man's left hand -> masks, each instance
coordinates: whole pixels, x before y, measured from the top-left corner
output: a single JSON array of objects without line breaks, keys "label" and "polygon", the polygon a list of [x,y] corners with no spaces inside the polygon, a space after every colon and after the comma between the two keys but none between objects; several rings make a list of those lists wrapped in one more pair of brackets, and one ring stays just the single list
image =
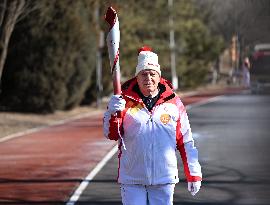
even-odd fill
[{"label": "man's left hand", "polygon": [[197,193],[199,192],[201,185],[201,181],[196,181],[198,182],[188,182],[188,190],[191,194],[193,196]]}]

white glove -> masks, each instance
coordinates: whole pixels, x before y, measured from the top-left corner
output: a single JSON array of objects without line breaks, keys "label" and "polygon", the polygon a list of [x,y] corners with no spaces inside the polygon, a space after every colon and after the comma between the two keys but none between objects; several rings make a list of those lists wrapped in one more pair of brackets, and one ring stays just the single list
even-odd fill
[{"label": "white glove", "polygon": [[109,101],[108,104],[108,111],[110,114],[114,114],[118,111],[122,111],[126,108],[125,107],[126,102],[121,95],[113,95]]},{"label": "white glove", "polygon": [[201,185],[201,181],[196,181],[198,182],[188,182],[188,191],[190,191],[192,196],[193,196],[197,193],[199,192]]}]

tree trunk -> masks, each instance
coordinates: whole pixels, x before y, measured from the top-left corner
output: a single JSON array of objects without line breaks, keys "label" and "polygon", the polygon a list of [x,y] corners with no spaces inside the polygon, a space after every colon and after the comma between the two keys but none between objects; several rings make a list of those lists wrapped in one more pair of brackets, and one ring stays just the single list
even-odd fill
[{"label": "tree trunk", "polygon": [[22,13],[24,9],[25,4],[25,0],[5,0],[1,3],[0,18],[0,82],[2,81],[1,80],[3,69],[7,54],[9,41],[12,33],[13,31],[18,18]]}]

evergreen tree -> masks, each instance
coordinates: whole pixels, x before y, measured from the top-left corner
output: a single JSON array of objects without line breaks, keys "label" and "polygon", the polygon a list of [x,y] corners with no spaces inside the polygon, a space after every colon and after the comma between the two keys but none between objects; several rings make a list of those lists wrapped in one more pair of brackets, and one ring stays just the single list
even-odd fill
[{"label": "evergreen tree", "polygon": [[34,112],[52,112],[58,109],[69,109],[79,104],[84,96],[84,92],[90,84],[91,75],[95,66],[95,33],[91,24],[91,16],[84,1],[77,1],[39,0],[40,9],[34,12],[17,25],[11,39],[7,61],[3,72],[2,91],[2,98],[7,106],[11,109]]}]

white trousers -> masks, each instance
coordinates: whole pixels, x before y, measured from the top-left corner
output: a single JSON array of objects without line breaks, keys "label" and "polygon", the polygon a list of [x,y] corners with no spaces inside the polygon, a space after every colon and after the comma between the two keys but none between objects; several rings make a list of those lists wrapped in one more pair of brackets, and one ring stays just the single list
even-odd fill
[{"label": "white trousers", "polygon": [[121,191],[122,201],[123,205],[173,205],[173,196],[174,192],[175,184],[154,185],[144,186],[146,185],[137,185],[121,184]]}]

